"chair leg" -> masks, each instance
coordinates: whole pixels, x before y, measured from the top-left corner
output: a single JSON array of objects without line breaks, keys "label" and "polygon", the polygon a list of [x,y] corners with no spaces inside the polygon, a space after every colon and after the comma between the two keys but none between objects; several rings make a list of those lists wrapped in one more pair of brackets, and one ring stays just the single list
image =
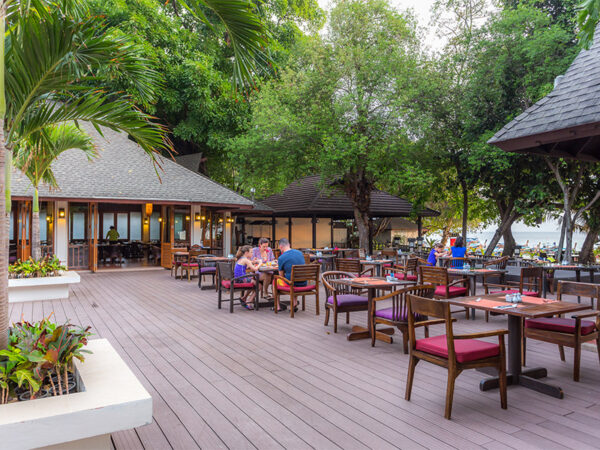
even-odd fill
[{"label": "chair leg", "polygon": [[419,359],[415,357],[411,356],[409,362],[408,374],[407,379],[405,395],[405,400],[410,401],[411,397],[414,375],[416,366],[419,361]]},{"label": "chair leg", "polygon": [[447,388],[446,399],[445,412],[444,416],[447,420],[451,418],[451,412],[452,408],[453,398],[455,383],[456,375],[449,370],[448,371]]},{"label": "chair leg", "polygon": [[408,354],[408,345],[409,339],[408,335],[407,330],[402,330],[403,349],[404,354]]},{"label": "chair leg", "polygon": [[295,295],[292,293],[290,293],[290,317],[293,318],[294,318],[294,309]]},{"label": "chair leg", "polygon": [[507,409],[507,389],[506,368],[505,359],[502,359],[502,361],[498,371],[499,379],[499,387],[501,403],[501,409]]},{"label": "chair leg", "polygon": [[573,380],[577,382],[579,381],[580,377],[580,370],[581,348],[581,343],[577,342],[574,348],[574,365]]},{"label": "chair leg", "polygon": [[489,322],[489,311],[485,311],[485,322]]},{"label": "chair leg", "polygon": [[597,351],[599,359],[599,363],[600,361],[600,335],[597,339],[596,344],[597,342]]},{"label": "chair leg", "polygon": [[526,338],[523,334],[521,342],[521,353],[522,365],[525,366],[526,366]]},{"label": "chair leg", "polygon": [[330,313],[330,307],[329,309],[326,305],[325,310],[325,315],[324,326],[328,326],[329,319]]},{"label": "chair leg", "polygon": [[333,314],[334,328],[334,333],[337,333],[338,327],[338,315],[336,311],[334,310]]},{"label": "chair leg", "polygon": [[468,321],[470,318],[470,310],[469,308],[465,308],[466,316],[465,316]]},{"label": "chair leg", "polygon": [[220,309],[223,307],[221,306],[222,300],[222,293],[221,289],[218,289],[218,309]]},{"label": "chair leg", "polygon": [[559,352],[561,360],[562,361],[564,362],[565,360],[564,346],[560,345],[559,346]]},{"label": "chair leg", "polygon": [[230,313],[233,313],[234,293],[233,289],[230,289]]},{"label": "chair leg", "polygon": [[350,315],[348,311],[346,314],[346,324],[349,324],[350,319]]},{"label": "chair leg", "polygon": [[307,297],[303,295],[302,298],[302,311],[305,311],[305,297]]}]

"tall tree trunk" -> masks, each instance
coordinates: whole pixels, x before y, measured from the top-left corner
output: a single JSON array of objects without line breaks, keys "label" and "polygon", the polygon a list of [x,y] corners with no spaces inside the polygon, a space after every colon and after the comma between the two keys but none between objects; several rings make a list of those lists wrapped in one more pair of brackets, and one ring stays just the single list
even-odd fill
[{"label": "tall tree trunk", "polygon": [[566,211],[563,216],[563,219],[561,225],[561,230],[557,249],[556,258],[557,256],[557,261],[561,261],[563,256],[563,249],[565,236],[566,226],[566,217],[565,219]]},{"label": "tall tree trunk", "polygon": [[344,182],[345,192],[351,201],[353,206],[355,222],[359,237],[359,248],[369,251],[369,238],[370,234],[369,229],[369,217],[371,193],[373,186],[371,182],[365,177],[364,173],[359,173],[347,177]]},{"label": "tall tree trunk", "polygon": [[36,186],[34,189],[34,194],[32,208],[31,240],[32,256],[34,260],[39,260],[41,257],[40,232],[40,226],[39,203],[38,189]]},{"label": "tall tree trunk", "polygon": [[600,223],[599,225],[589,230],[587,234],[580,252],[579,257],[578,263],[583,264],[595,264],[595,259],[593,251],[595,243],[598,241],[600,230]]},{"label": "tall tree trunk", "polygon": [[511,227],[506,227],[503,233],[504,247],[502,254],[502,256],[512,256],[516,247],[516,243],[512,233]]},{"label": "tall tree trunk", "polygon": [[[8,310],[8,253],[9,255],[8,246],[9,242],[8,235],[8,220],[6,212],[6,200],[5,196],[6,184],[5,164],[6,152],[4,137],[4,120],[0,116],[0,246],[0,341],[0,349],[5,349],[8,345],[8,327],[9,323]],[[0,19],[3,23],[3,16]]]},{"label": "tall tree trunk", "polygon": [[[491,256],[501,237],[505,234],[507,229],[510,230],[513,223],[521,217],[521,215],[515,212],[514,203],[512,202],[497,201],[497,206],[500,213],[500,223],[485,252],[484,256]],[[512,233],[510,233],[511,237]]]},{"label": "tall tree trunk", "polygon": [[447,225],[443,227],[441,244],[445,247],[450,237],[451,226],[452,224],[452,219],[449,219],[449,221]]},{"label": "tall tree trunk", "polygon": [[463,197],[462,225],[462,235],[464,246],[467,247],[467,238],[468,216],[468,190],[467,186],[465,182],[461,182],[461,185]]},{"label": "tall tree trunk", "polygon": [[572,252],[573,225],[571,220],[571,216],[570,212],[565,215],[567,221],[565,227],[566,247],[564,256],[562,259],[569,263],[571,262]]}]

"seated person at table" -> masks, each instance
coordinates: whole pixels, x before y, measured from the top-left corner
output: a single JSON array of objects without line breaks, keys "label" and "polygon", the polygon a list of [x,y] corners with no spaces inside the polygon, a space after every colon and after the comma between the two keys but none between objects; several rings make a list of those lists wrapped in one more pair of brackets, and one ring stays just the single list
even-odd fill
[{"label": "seated person at table", "polygon": [[427,261],[429,266],[435,266],[437,265],[437,261],[439,257],[447,256],[448,253],[444,250],[444,246],[440,243],[436,243],[432,249],[428,257]]},{"label": "seated person at table", "polygon": [[[464,247],[463,238],[460,236],[456,238],[454,245],[451,248],[451,256],[454,258],[462,258],[466,257],[467,249]],[[452,263],[451,268],[463,269],[463,261],[456,261]]]},{"label": "seated person at table", "polygon": [[110,228],[108,232],[107,233],[106,238],[112,243],[113,243],[117,242],[120,237],[120,236],[118,232],[115,228],[114,226],[110,226]]},{"label": "seated person at table", "polygon": [[[279,240],[279,248],[282,253],[278,260],[279,274],[289,280],[291,279],[292,265],[304,265],[305,261],[303,253],[296,249],[292,249],[288,239],[284,238]],[[305,286],[307,282],[298,282],[295,286]],[[280,284],[284,283],[283,280],[278,280]]]},{"label": "seated person at table", "polygon": [[[258,247],[253,248],[252,253],[252,260],[254,264],[258,263],[259,261],[265,263],[272,261],[274,261],[275,258],[272,250],[269,246],[269,239],[262,237],[258,242]],[[259,279],[262,284],[263,296],[267,298],[269,297],[268,292],[268,288],[271,283],[273,278],[272,273],[267,272],[259,273]]]},{"label": "seated person at table", "polygon": [[[236,255],[236,262],[234,270],[234,278],[245,276],[249,272],[256,272],[263,263],[261,262],[256,265],[254,265],[250,259],[251,255],[251,248],[248,244],[239,248]],[[255,300],[255,289],[249,289],[243,293],[241,299],[242,305],[248,309],[252,309],[254,308],[253,304]],[[255,286],[256,281],[254,278],[249,277],[236,280],[236,283],[251,283]]]}]

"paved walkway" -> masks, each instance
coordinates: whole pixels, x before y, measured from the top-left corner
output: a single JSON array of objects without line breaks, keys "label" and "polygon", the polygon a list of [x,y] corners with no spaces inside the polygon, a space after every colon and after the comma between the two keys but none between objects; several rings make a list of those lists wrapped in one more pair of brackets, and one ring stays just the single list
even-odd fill
[{"label": "paved walkway", "polygon": [[[195,283],[171,279],[168,271],[83,274],[81,284],[74,287],[69,300],[11,304],[11,319],[38,319],[54,312],[57,319],[91,326],[98,337],[108,338],[154,398],[154,420],[151,425],[112,435],[115,449],[274,448],[362,449],[411,448],[545,448],[598,448],[600,437],[600,367],[597,354],[583,351],[581,383],[572,382],[572,350],[566,349],[568,363],[561,363],[556,346],[534,341],[528,342],[528,364],[548,367],[549,380],[564,387],[565,399],[559,400],[519,387],[509,387],[507,412],[500,408],[498,391],[481,393],[477,387],[482,374],[467,370],[457,378],[452,421],[443,419],[446,382],[446,371],[422,362],[417,368],[411,403],[403,400],[408,360],[398,340],[391,345],[380,343],[373,349],[368,341],[348,342],[345,337],[351,326],[342,323],[338,334],[323,326],[324,315],[316,316],[312,300],[307,311],[298,313],[295,318],[265,310],[254,312],[236,307],[234,314],[217,309],[215,291],[200,291]],[[479,312],[477,321],[466,321],[461,314],[455,330],[466,332],[506,327],[506,318],[494,316],[487,325]],[[365,324],[366,313],[353,313],[350,324]]]}]

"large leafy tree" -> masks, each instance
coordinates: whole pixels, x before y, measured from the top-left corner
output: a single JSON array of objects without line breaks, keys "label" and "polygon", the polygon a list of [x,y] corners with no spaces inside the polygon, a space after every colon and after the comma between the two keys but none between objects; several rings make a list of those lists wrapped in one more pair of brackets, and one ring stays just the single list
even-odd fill
[{"label": "large leafy tree", "polygon": [[[5,191],[9,192],[5,176],[6,156],[11,154],[13,149],[50,127],[60,126],[66,123],[90,122],[99,132],[103,126],[125,132],[153,157],[155,151],[168,149],[164,129],[135,107],[131,96],[104,90],[107,81],[120,77],[127,80],[138,99],[149,102],[159,81],[156,72],[148,68],[148,62],[126,36],[106,31],[99,18],[90,14],[84,1],[76,0],[35,0],[11,3],[3,0],[0,9],[0,34],[5,37],[0,48],[0,131],[0,194],[0,234],[4,240],[0,253],[0,348],[7,346],[8,332],[7,268],[7,229],[9,217],[6,212]],[[207,0],[201,3],[212,10],[224,24],[235,56],[233,75],[238,82],[249,81],[263,55],[263,48],[267,41],[265,31],[260,21],[252,11],[253,4],[242,0],[219,2]],[[199,2],[195,1],[186,6],[191,13],[210,24]]]},{"label": "large leafy tree", "polygon": [[321,38],[317,37],[299,50],[296,67],[283,71],[280,80],[263,87],[253,102],[253,115],[244,134],[233,140],[230,150],[231,159],[245,190],[255,186],[264,194],[278,190],[294,179],[307,174],[318,173],[344,191],[352,202],[361,248],[367,248],[369,232],[369,209],[372,189],[380,182],[392,178],[391,173],[403,173],[406,151],[411,145],[404,122],[405,109],[416,75],[417,40],[412,18],[393,9],[383,0],[343,1],[335,3],[330,15],[327,30]]}]

